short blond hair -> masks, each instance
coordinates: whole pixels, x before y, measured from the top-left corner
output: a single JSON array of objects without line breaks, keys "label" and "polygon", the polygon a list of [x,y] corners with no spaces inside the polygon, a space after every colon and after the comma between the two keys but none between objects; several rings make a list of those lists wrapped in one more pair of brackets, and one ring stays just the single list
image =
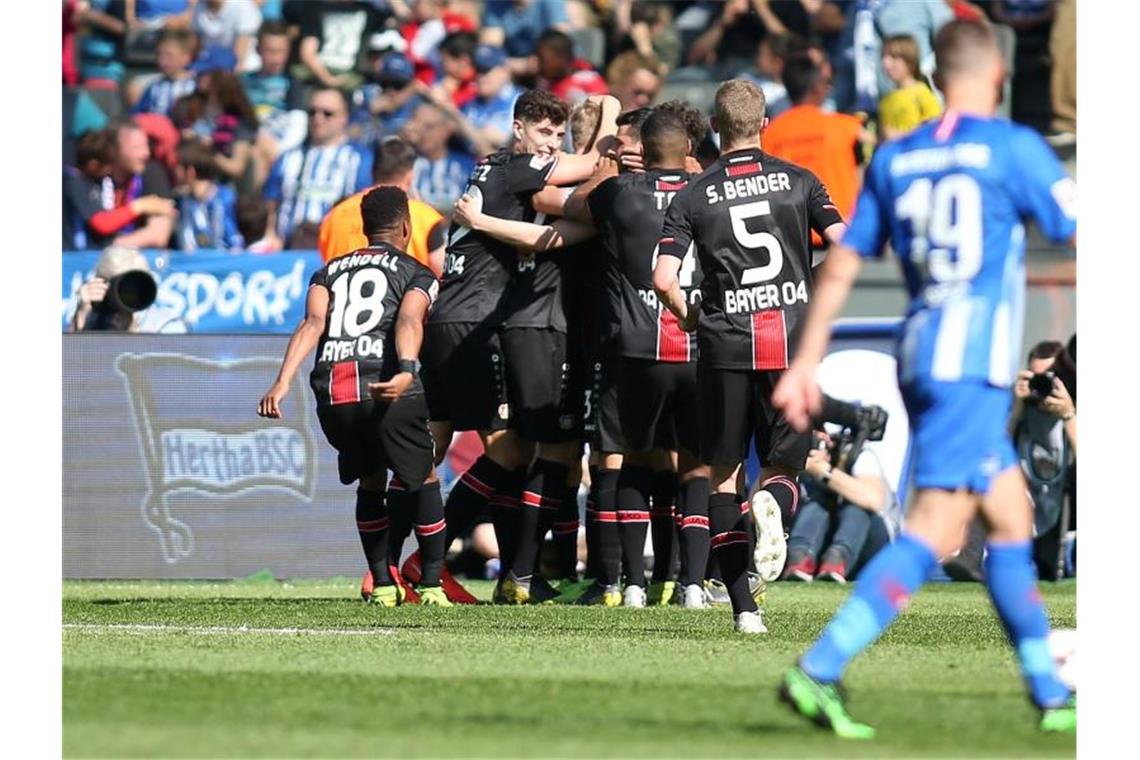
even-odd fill
[{"label": "short blond hair", "polygon": [[725,82],[717,89],[715,96],[715,114],[722,151],[727,146],[757,139],[765,117],[766,105],[765,96],[758,86],[749,81],[741,79],[733,79]]},{"label": "short blond hair", "polygon": [[656,76],[660,77],[660,61],[655,57],[647,56],[636,50],[630,50],[616,56],[606,70],[606,80],[611,89],[615,87],[624,85],[631,76],[637,71],[643,69],[648,71]]},{"label": "short blond hair", "polygon": [[572,144],[575,151],[580,151],[596,132],[601,116],[602,110],[600,104],[594,101],[586,100],[578,104],[571,112],[569,119],[569,128]]}]

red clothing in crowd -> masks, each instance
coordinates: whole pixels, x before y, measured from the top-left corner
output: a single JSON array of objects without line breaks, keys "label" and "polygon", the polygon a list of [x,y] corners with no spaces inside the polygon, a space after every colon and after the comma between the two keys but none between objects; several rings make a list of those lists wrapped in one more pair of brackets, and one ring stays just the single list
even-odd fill
[{"label": "red clothing in crowd", "polygon": [[409,22],[400,28],[401,34],[408,44],[407,56],[412,62],[415,68],[415,77],[426,84],[433,84],[437,78],[436,69],[427,56],[421,56],[422,51],[417,50],[418,46],[416,40],[423,26],[427,26],[430,34],[440,36],[431,47],[433,51],[438,49],[438,44],[446,34],[462,31],[476,32],[477,28],[476,23],[466,16],[445,10],[440,19],[443,25],[444,35],[439,35],[437,26],[429,22],[425,25],[415,21]]},{"label": "red clothing in crowd", "polygon": [[62,73],[64,86],[74,86],[78,84],[78,73],[76,61],[75,41],[76,33],[76,20],[75,20],[77,0],[67,0],[63,5]]},{"label": "red clothing in crowd", "polygon": [[595,71],[588,62],[582,59],[576,59],[572,65],[574,72],[555,82],[542,82],[540,86],[565,101],[573,103],[582,100],[591,95],[608,94],[608,88],[602,75]]}]

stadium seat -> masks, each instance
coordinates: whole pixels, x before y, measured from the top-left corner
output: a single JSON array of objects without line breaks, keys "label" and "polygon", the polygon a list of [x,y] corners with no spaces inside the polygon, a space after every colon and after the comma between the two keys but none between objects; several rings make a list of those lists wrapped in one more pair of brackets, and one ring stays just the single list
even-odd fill
[{"label": "stadium seat", "polygon": [[600,70],[605,61],[605,40],[604,33],[598,28],[591,27],[587,28],[570,30],[569,35],[573,40],[577,56],[585,59],[593,66]]},{"label": "stadium seat", "polygon": [[719,86],[719,82],[667,82],[663,85],[656,102],[664,102],[676,99],[681,99],[687,101],[707,114],[712,112],[716,90]]}]

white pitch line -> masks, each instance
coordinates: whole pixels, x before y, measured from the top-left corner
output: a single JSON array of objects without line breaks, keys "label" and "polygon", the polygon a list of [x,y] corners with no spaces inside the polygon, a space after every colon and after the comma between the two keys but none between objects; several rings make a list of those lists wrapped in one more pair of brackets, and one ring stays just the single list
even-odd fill
[{"label": "white pitch line", "polygon": [[221,634],[316,635],[339,636],[357,636],[392,635],[396,632],[391,629],[378,628],[372,629],[332,629],[310,628],[268,628],[239,626],[235,627],[213,626],[189,626],[154,624],[102,624],[64,623],[64,629],[98,632],[118,632],[139,634],[162,633]]}]

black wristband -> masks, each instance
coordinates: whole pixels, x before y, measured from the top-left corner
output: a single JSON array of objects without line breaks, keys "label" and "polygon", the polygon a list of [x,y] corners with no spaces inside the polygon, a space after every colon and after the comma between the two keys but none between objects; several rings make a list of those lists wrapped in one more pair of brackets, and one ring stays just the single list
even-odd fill
[{"label": "black wristband", "polygon": [[421,364],[418,359],[400,359],[398,365],[398,369],[401,373],[406,372],[411,374],[414,376],[418,376]]}]

